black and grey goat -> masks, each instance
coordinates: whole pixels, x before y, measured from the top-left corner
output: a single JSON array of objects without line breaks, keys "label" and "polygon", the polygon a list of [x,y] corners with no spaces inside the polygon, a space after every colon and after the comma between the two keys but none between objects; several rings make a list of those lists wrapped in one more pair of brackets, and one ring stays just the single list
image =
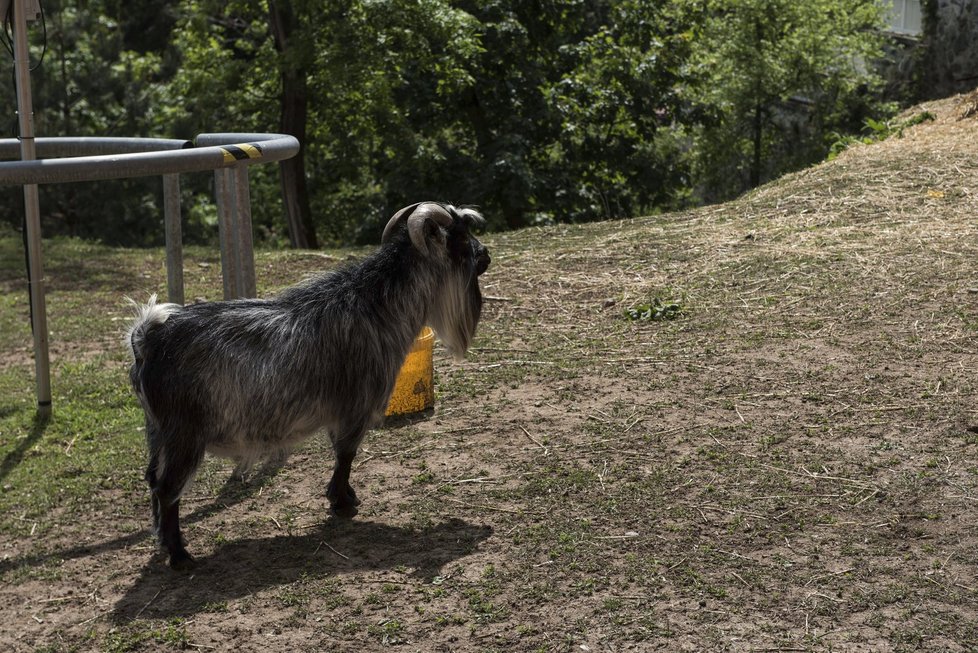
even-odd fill
[{"label": "black and grey goat", "polygon": [[153,522],[161,544],[175,569],[194,562],[183,544],[179,523],[180,497],[207,452],[236,460],[244,468],[261,458],[282,455],[300,441],[321,430],[329,434],[335,454],[335,466],[326,491],[334,516],[353,517],[360,501],[349,484],[351,465],[365,432],[382,419],[399,370],[417,334],[429,323],[456,358],[463,357],[474,335],[483,304],[478,279],[491,262],[488,251],[470,232],[484,220],[477,211],[428,201],[400,209],[385,227],[380,249],[364,259],[295,286],[270,299],[243,299],[182,306],[151,301],[141,308],[127,338],[133,358],[129,377],[145,412],[149,463],[145,476],[151,491]]}]

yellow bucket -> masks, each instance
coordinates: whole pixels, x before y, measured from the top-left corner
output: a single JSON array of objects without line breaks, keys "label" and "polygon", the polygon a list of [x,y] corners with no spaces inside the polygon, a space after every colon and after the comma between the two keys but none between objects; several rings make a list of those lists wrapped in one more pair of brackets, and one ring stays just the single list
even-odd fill
[{"label": "yellow bucket", "polygon": [[424,327],[421,333],[415,340],[399,373],[387,410],[385,415],[405,415],[419,412],[432,407],[434,402],[433,367],[433,354],[434,332],[428,327]]}]

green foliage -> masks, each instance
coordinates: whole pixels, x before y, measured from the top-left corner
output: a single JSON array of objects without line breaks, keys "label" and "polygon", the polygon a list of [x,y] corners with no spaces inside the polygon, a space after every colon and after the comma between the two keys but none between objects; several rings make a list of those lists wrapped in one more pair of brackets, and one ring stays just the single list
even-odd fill
[{"label": "green foliage", "polygon": [[881,82],[871,63],[881,55],[883,7],[874,0],[817,0],[802,3],[789,0],[710,0],[702,5],[706,13],[694,36],[691,63],[694,81],[688,89],[695,103],[700,104],[710,117],[693,128],[696,171],[703,199],[714,200],[732,196],[782,172],[821,159],[825,156],[824,134],[833,130],[847,132],[866,118],[889,110],[876,99]]},{"label": "green foliage", "polygon": [[547,162],[556,192],[541,199],[555,220],[568,221],[631,216],[641,211],[673,206],[681,197],[689,179],[682,157],[681,143],[670,133],[670,127],[682,119],[684,104],[678,90],[682,81],[681,66],[689,50],[688,36],[681,30],[682,16],[654,4],[635,0],[613,4],[608,23],[579,42],[561,46],[560,51],[568,57],[568,70],[543,88],[547,103],[560,122]]},{"label": "green foliage", "polygon": [[[871,63],[879,54],[881,9],[874,0],[793,2],[789,0],[578,0],[574,2],[502,0],[288,0],[291,23],[286,47],[276,47],[269,3],[240,0],[168,0],[163,3],[61,0],[47,4],[47,54],[32,76],[38,135],[192,137],[203,131],[275,132],[283,128],[283,75],[300,76],[306,133],[303,144],[310,205],[321,242],[375,242],[382,222],[399,207],[423,197],[479,205],[495,228],[626,217],[723,197],[826,155],[826,134],[857,132],[866,120],[886,116]],[[43,187],[43,231],[141,245],[162,241],[162,191],[158,178]],[[288,242],[277,166],[256,166],[250,179],[257,238],[277,245]],[[216,235],[210,174],[182,176],[186,240],[212,242]],[[20,189],[7,189],[0,218],[13,225],[21,221]],[[14,96],[9,76],[0,75],[0,98],[11,116]],[[31,28],[35,64],[41,50],[42,30]]]},{"label": "green foliage", "polygon": [[827,160],[832,160],[849,147],[857,143],[868,144],[884,140],[894,135],[901,138],[905,129],[915,125],[934,120],[935,116],[927,110],[904,120],[895,122],[891,121],[875,120],[871,118],[866,119],[863,135],[858,136],[833,132],[829,135],[830,146]]},{"label": "green foliage", "polygon": [[[126,3],[115,0],[55,0],[44,3],[45,25],[32,24],[29,28],[35,132],[40,136],[169,136],[168,108],[170,104],[165,83],[180,62],[168,40],[173,21],[174,0],[155,3]],[[159,180],[127,180],[95,184],[48,185],[41,187],[42,223],[45,234],[57,233],[104,239],[111,243],[125,242],[143,244],[161,239],[162,190]],[[17,137],[15,96],[12,74],[0,75],[0,113],[10,118],[2,123],[6,137]],[[22,219],[22,191],[18,188],[3,188],[5,202],[0,203],[0,220],[19,225]],[[7,65],[12,72],[12,60],[7,58]]]},{"label": "green foliage", "polygon": [[664,301],[655,296],[650,302],[636,305],[628,308],[624,311],[624,315],[628,320],[635,321],[664,321],[677,319],[687,313],[686,309],[681,303],[671,300]]}]

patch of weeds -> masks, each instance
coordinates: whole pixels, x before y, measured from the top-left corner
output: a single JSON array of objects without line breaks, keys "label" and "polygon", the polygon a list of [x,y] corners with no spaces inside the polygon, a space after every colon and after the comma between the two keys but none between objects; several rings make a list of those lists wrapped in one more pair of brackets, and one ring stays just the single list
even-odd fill
[{"label": "patch of weeds", "polygon": [[531,635],[537,634],[539,632],[535,627],[524,624],[520,624],[522,625],[517,626],[516,632],[519,637],[525,637]]},{"label": "patch of weeds", "polygon": [[648,640],[657,637],[673,637],[673,632],[668,627],[657,622],[653,615],[646,615],[637,620],[638,627],[628,632],[627,637],[631,640],[638,642]]},{"label": "patch of weeds", "polygon": [[369,605],[382,605],[383,601],[380,595],[374,592],[371,592],[366,595],[363,600],[363,603]]},{"label": "patch of weeds", "polygon": [[308,600],[308,597],[305,593],[297,591],[293,589],[286,589],[278,597],[282,605],[288,607],[298,607],[306,604]]},{"label": "patch of weeds", "polygon": [[328,610],[334,610],[338,608],[347,606],[351,604],[352,600],[338,590],[334,590],[329,592],[320,592],[322,599],[322,608]]},{"label": "patch of weeds", "polygon": [[201,608],[201,612],[220,613],[225,613],[229,612],[229,606],[227,601],[217,601],[204,603]]},{"label": "patch of weeds", "polygon": [[606,598],[602,603],[601,608],[602,611],[614,614],[621,611],[624,603],[623,599],[616,597]]},{"label": "patch of weeds", "polygon": [[434,621],[436,625],[443,628],[452,625],[459,626],[463,625],[467,622],[467,618],[460,614],[454,614],[450,615],[440,615],[436,616]]},{"label": "patch of weeds", "polygon": [[658,297],[654,297],[650,302],[635,305],[624,310],[624,317],[631,321],[664,321],[677,319],[687,314],[687,309],[678,301],[669,299],[664,301]]},{"label": "patch of weeds", "polygon": [[590,470],[556,464],[545,466],[537,471],[535,475],[524,483],[522,487],[507,493],[516,496],[530,497],[535,496],[566,496],[591,491],[598,479],[597,474]]},{"label": "patch of weeds", "polygon": [[556,536],[556,541],[551,547],[548,553],[549,557],[554,560],[564,555],[568,555],[574,553],[577,549],[578,539],[573,533],[567,532],[559,532]]},{"label": "patch of weeds", "polygon": [[893,640],[897,647],[897,650],[904,650],[908,651],[915,650],[920,650],[923,644],[927,639],[924,633],[918,630],[904,629],[899,629],[893,635]]},{"label": "patch of weeds", "polygon": [[785,433],[780,433],[776,434],[772,434],[766,435],[761,438],[760,446],[762,451],[766,451],[773,447],[783,443],[789,439],[789,435]]},{"label": "patch of weeds", "polygon": [[371,635],[380,639],[383,644],[387,645],[398,644],[404,642],[402,634],[403,629],[403,625],[395,619],[389,619],[368,627],[367,632]]},{"label": "patch of weeds", "polygon": [[884,140],[894,135],[901,139],[905,129],[918,124],[935,120],[934,114],[928,111],[924,111],[905,120],[896,122],[876,120],[868,117],[864,123],[863,136],[845,135],[833,131],[829,136],[832,141],[827,159],[830,161],[834,159],[851,146],[858,143],[865,144],[870,144]]},{"label": "patch of weeds", "polygon": [[181,618],[174,618],[155,628],[147,623],[141,623],[131,624],[124,628],[110,631],[102,649],[108,653],[124,653],[142,648],[149,643],[157,644],[176,649],[184,649],[188,647],[189,642],[185,627],[185,621]]},{"label": "patch of weeds", "polygon": [[428,484],[434,482],[435,477],[431,470],[429,470],[425,462],[423,460],[420,465],[420,469],[419,473],[412,477],[412,484],[419,485]]},{"label": "patch of weeds", "polygon": [[343,623],[340,629],[341,633],[348,635],[356,635],[361,631],[362,627],[360,623],[356,621],[351,620]]},{"label": "patch of weeds", "polygon": [[487,598],[483,592],[476,588],[472,588],[465,591],[464,593],[468,599],[468,605],[470,609],[475,615],[475,621],[478,623],[488,623],[504,619],[508,616],[509,612],[505,607],[497,605]]}]

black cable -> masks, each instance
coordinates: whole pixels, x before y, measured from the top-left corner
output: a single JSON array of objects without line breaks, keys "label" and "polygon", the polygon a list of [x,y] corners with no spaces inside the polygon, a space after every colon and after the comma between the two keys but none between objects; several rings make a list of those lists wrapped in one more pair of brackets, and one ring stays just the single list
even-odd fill
[{"label": "black cable", "polygon": [[14,56],[12,30],[12,19],[14,2],[11,0],[6,13],[3,19],[3,26],[2,33],[0,33],[0,41],[11,56]]},{"label": "black cable", "polygon": [[[10,55],[14,57],[14,50],[12,30],[13,12],[15,0],[11,0],[3,20],[2,30],[0,30],[0,42]],[[48,46],[48,38],[46,22],[46,15],[42,3],[38,1],[42,34],[41,53],[37,62],[33,67],[29,67],[29,71],[33,72],[41,67],[45,58]]]}]

